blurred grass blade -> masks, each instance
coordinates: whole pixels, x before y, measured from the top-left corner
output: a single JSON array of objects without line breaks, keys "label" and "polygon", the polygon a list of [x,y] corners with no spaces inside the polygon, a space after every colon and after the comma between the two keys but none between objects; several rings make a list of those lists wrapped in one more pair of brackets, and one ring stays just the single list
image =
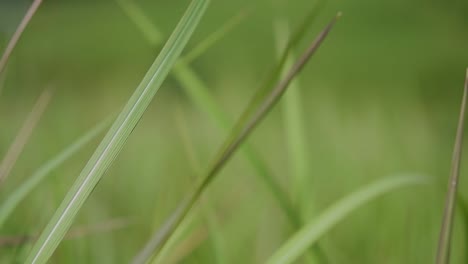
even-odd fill
[{"label": "blurred grass blade", "polygon": [[13,211],[24,198],[32,191],[54,170],[70,158],[88,143],[107,128],[110,122],[110,119],[102,122],[93,128],[73,143],[66,148],[56,156],[44,164],[38,169],[18,187],[14,191],[13,193],[8,195],[4,201],[0,204],[0,230]]},{"label": "blurred grass blade", "polygon": [[109,167],[123,147],[125,142],[135,127],[182,51],[198,24],[208,5],[209,0],[193,0],[187,9],[171,36],[155,61],[127,103],[75,182],[29,254],[26,263],[45,263],[53,253],[68,230],[80,208],[96,186],[104,173]]},{"label": "blurred grass blade", "polygon": [[[292,186],[293,187],[291,193],[296,194],[296,196],[293,200],[299,213],[303,211],[300,201],[303,201],[302,196],[304,192],[303,188],[306,184],[307,177],[312,174],[309,165],[311,159],[308,154],[306,149],[307,147],[304,124],[304,118],[301,100],[300,101],[301,95],[298,79],[291,82],[290,87],[284,96],[283,104],[282,104],[285,122],[284,126],[286,131],[288,155],[288,159],[291,164]],[[278,21],[275,27],[278,51],[282,50],[286,46],[289,33],[288,26],[286,21]],[[286,62],[286,67],[291,67],[293,62],[292,51]],[[307,204],[310,208],[310,203]]]},{"label": "blurred grass blade", "polygon": [[1,163],[0,164],[0,187],[8,176],[20,155],[33,132],[35,128],[47,107],[49,103],[52,96],[51,90],[47,89],[42,92],[42,93],[37,100],[34,106],[27,117]]},{"label": "blurred grass blade", "polygon": [[189,64],[195,60],[217,43],[236,27],[246,19],[250,13],[249,10],[242,10],[241,12],[230,19],[224,24],[219,27],[216,31],[211,34],[189,51],[186,55],[182,56],[180,60],[187,64]]},{"label": "blurred grass blade", "polygon": [[312,245],[322,236],[348,215],[363,205],[375,199],[384,194],[399,188],[417,184],[422,184],[428,181],[425,177],[415,176],[401,177],[385,179],[364,187],[357,191],[343,198],[331,206],[298,231],[297,233],[290,238],[272,255],[266,263],[271,264],[282,264],[293,263]]},{"label": "blurred grass blade", "polygon": [[[308,165],[312,159],[308,156],[303,124],[304,123],[301,106],[299,80],[297,78],[290,83],[288,90],[285,93],[282,105],[285,125],[284,123],[286,135],[287,155],[291,173],[290,181],[292,186],[290,193],[294,195],[292,201],[301,223],[306,219],[305,214],[305,206],[309,207],[314,207],[313,202],[309,200],[306,204],[302,201],[308,201],[304,191],[310,191],[305,189],[307,185],[307,178],[312,174]],[[276,44],[279,56],[281,56],[281,52],[286,46],[289,35],[289,31],[286,20],[278,20],[274,29],[276,33]],[[317,243],[304,256],[306,263],[329,263],[328,258],[322,249],[321,245]],[[294,64],[292,50],[289,56],[285,62],[285,67],[289,68]]]},{"label": "blurred grass blade", "polygon": [[[85,237],[96,234],[109,232],[127,227],[129,224],[129,220],[122,218],[115,218],[117,219],[112,219],[99,223],[93,225],[81,226],[73,228],[67,233],[64,239],[68,240],[80,238]],[[37,238],[37,234],[35,235],[28,235],[16,236],[0,237],[0,247],[6,247],[17,246],[32,242],[33,240]]]},{"label": "blurred grass blade", "polygon": [[[212,243],[212,248],[211,252],[213,253],[215,263],[221,264],[226,263],[226,257],[224,256],[222,242],[223,241],[219,226],[219,222],[213,205],[212,205],[210,197],[205,193],[201,198],[201,214],[207,227],[208,235]],[[191,168],[194,173],[195,179],[194,177],[195,183],[202,175],[202,170],[200,161],[198,159],[193,142],[190,137],[188,128],[187,127],[187,120],[185,119],[181,107],[177,108],[175,119],[182,143]],[[153,263],[165,263],[160,260]],[[162,255],[161,253],[158,257]],[[200,230],[198,229],[194,231]]]},{"label": "blurred grass blade", "polygon": [[133,23],[137,26],[139,30],[143,32],[143,36],[146,38],[149,43],[155,46],[161,45],[164,40],[163,34],[160,32],[154,29],[153,23],[151,21],[148,16],[145,15],[141,8],[134,3],[134,0],[116,0],[116,1],[120,7],[125,13],[128,17],[132,19]]},{"label": "blurred grass blade", "polygon": [[462,102],[460,111],[457,131],[452,160],[451,173],[448,185],[448,190],[446,198],[443,218],[438,245],[436,260],[437,264],[449,263],[450,257],[450,253],[451,235],[453,227],[454,210],[456,201],[460,170],[460,163],[462,152],[463,139],[466,107],[468,92],[468,69],[467,69],[463,94]]},{"label": "blurred grass blade", "polygon": [[13,51],[15,47],[26,27],[29,23],[31,19],[34,15],[41,4],[43,0],[34,0],[15,32],[12,37],[3,53],[2,57],[0,59],[0,75],[3,72]]},{"label": "blurred grass blade", "polygon": [[[173,72],[175,78],[181,85],[193,103],[210,117],[218,126],[224,130],[231,128],[231,121],[210,93],[208,87],[198,75],[192,70],[188,64],[181,60],[175,66]],[[300,226],[300,220],[299,216],[295,211],[287,195],[281,187],[265,163],[254,149],[247,142],[242,148],[243,154],[256,172],[256,176],[260,177],[285,213],[290,223],[296,228]],[[284,52],[281,60],[274,70],[269,81],[260,89],[263,93],[260,94],[263,96],[266,92],[273,85],[277,75],[284,67],[286,56],[292,48],[296,47],[301,41],[305,35],[305,33],[317,16],[324,2],[319,0],[318,5],[313,7],[294,35],[294,38],[288,43],[288,47]],[[150,35],[159,36],[163,35],[155,25],[139,23],[144,14],[140,8],[131,1],[125,0],[117,0],[124,11],[129,17],[141,30],[147,39],[153,39]],[[142,20],[150,21],[146,18]],[[261,100],[257,98],[256,102]],[[158,45],[161,43],[154,43]]]},{"label": "blurred grass blade", "polygon": [[290,83],[294,78],[303,68],[310,58],[319,47],[330,31],[338,18],[342,14],[338,14],[326,27],[312,43],[300,58],[287,73],[285,78],[278,82],[271,90],[259,107],[254,111],[252,115],[245,118],[241,117],[235,127],[240,129],[233,129],[230,135],[225,142],[219,153],[199,184],[188,194],[161,228],[150,240],[141,252],[138,254],[133,263],[144,263],[151,257],[153,253],[157,254],[174,232],[192,207],[206,188],[237,149],[250,133],[263,118],[279,99]]}]

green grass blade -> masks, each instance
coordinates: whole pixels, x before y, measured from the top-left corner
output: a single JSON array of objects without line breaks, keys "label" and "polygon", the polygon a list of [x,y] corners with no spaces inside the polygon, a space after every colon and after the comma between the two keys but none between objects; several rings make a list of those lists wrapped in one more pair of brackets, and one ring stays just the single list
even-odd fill
[{"label": "green grass blade", "polygon": [[[286,142],[291,175],[290,180],[292,186],[290,193],[294,194],[293,201],[296,211],[302,223],[305,219],[305,206],[314,207],[313,202],[309,200],[306,204],[300,203],[306,200],[305,194],[307,183],[307,178],[312,175],[309,164],[312,159],[308,155],[306,142],[303,116],[300,98],[301,99],[299,82],[298,78],[292,81],[288,90],[285,94],[282,105],[285,125]],[[277,22],[275,26],[277,49],[280,57],[280,52],[287,44],[289,30],[286,21],[281,20]],[[312,247],[310,251],[305,254],[305,260],[309,263],[329,263],[328,258],[318,243]],[[285,63],[287,68],[291,67],[293,63],[293,55],[291,51]]]},{"label": "green grass blade", "polygon": [[[213,252],[215,263],[220,263],[218,264],[226,263],[226,258],[224,255],[222,233],[221,235],[219,220],[216,214],[214,207],[211,202],[210,197],[206,194],[204,194],[201,203],[201,213],[208,230],[208,235],[212,242]],[[181,108],[177,108],[175,120],[177,121],[177,126],[183,146],[191,168],[195,176],[198,176],[193,180],[198,180],[202,175],[202,171],[201,164],[198,158],[193,142],[190,137],[185,118]],[[152,263],[165,263],[161,261],[156,261]]]},{"label": "green grass blade", "polygon": [[164,38],[162,33],[154,29],[153,23],[151,21],[148,16],[146,16],[142,10],[135,4],[133,0],[115,0],[128,17],[131,18],[134,23],[143,34],[143,35],[147,40],[150,44],[157,46],[163,44]]},{"label": "green grass blade", "polygon": [[[222,129],[227,130],[230,128],[232,123],[228,117],[222,110],[222,108],[216,101],[210,93],[208,87],[189,65],[182,60],[177,63],[173,71],[174,76],[194,104],[205,113]],[[266,164],[252,147],[247,143],[242,147],[242,151],[246,158],[262,181],[267,185],[268,189],[278,202],[279,206],[282,208],[291,224],[296,228],[300,226],[300,221],[299,214],[296,213],[287,195],[276,180]],[[318,6],[314,6],[309,13],[307,17],[298,29],[283,55],[281,61],[275,69],[268,83],[265,83],[261,90],[261,96],[265,95],[266,91],[274,85],[275,77],[284,67],[285,59],[289,50],[297,46],[301,41],[305,33],[317,16],[324,2],[320,1]],[[151,35],[159,36],[162,35],[161,31],[154,25],[138,23],[142,19],[138,17],[145,16],[141,9],[131,1],[125,0],[117,0],[120,2],[125,2],[125,5],[120,4],[131,20],[140,28],[147,39],[151,39]],[[259,95],[255,102],[259,102],[262,97]],[[125,10],[130,5],[132,10]],[[146,17],[144,21],[150,21]],[[158,46],[161,43],[153,43]],[[138,14],[133,17],[132,14]],[[254,108],[251,104],[250,108]]]},{"label": "green grass blade", "polygon": [[176,61],[198,24],[208,5],[209,0],[193,0],[178,24],[173,33],[140,84],[137,88],[81,173],[67,194],[65,198],[35,244],[27,259],[26,263],[45,263],[53,253],[68,230],[80,208],[96,186],[104,173],[109,167],[123,147],[125,142],[135,127]]},{"label": "green grass blade", "polygon": [[[63,239],[71,240],[90,236],[110,232],[128,227],[130,223],[127,219],[121,218],[116,218],[101,222],[96,224],[76,227],[72,228],[66,235]],[[14,247],[23,246],[24,244],[33,242],[37,238],[38,234],[33,235],[7,236],[0,236],[0,248],[7,247]]]},{"label": "green grass blade", "polygon": [[2,228],[5,222],[20,202],[24,200],[29,193],[33,190],[54,170],[69,159],[89,142],[102,132],[108,127],[110,120],[100,123],[74,142],[53,158],[45,163],[35,172],[23,182],[20,186],[15,189],[13,193],[7,196],[0,206],[0,229]]},{"label": "green grass blade", "polygon": [[245,20],[249,14],[248,10],[243,10],[238,14],[230,19],[228,21],[207,37],[201,42],[199,43],[179,60],[185,63],[189,64],[195,60],[217,43],[223,38],[232,30]]},{"label": "green grass blade", "polygon": [[14,49],[22,34],[32,18],[41,4],[43,0],[34,0],[24,17],[18,26],[18,27],[12,37],[3,53],[2,57],[0,59],[0,75],[3,72]]},{"label": "green grass blade", "polygon": [[[288,153],[288,158],[291,164],[292,186],[292,193],[297,195],[293,200],[298,211],[302,212],[300,201],[303,201],[302,196],[304,192],[303,187],[305,184],[307,177],[312,174],[309,165],[311,159],[307,152],[307,145],[304,125],[304,116],[301,101],[301,92],[298,78],[290,83],[290,87],[284,96],[283,105],[282,103],[286,134],[286,141]],[[287,42],[289,32],[286,21],[279,21],[275,28],[277,40],[278,51],[282,51]],[[291,67],[293,62],[292,56],[286,60],[286,67]]]},{"label": "green grass blade", "polygon": [[385,179],[364,187],[357,191],[345,197],[331,206],[302,228],[293,236],[289,239],[271,256],[267,262],[269,264],[281,264],[292,263],[296,260],[312,245],[322,236],[348,215],[353,212],[361,206],[375,199],[384,194],[399,188],[417,184],[422,184],[428,181],[426,178],[418,176],[410,176],[408,177],[400,177]]},{"label": "green grass blade", "polygon": [[261,103],[258,108],[254,110],[252,115],[246,119],[240,119],[235,127],[241,128],[237,130],[235,128],[228,137],[220,151],[202,179],[180,204],[158,232],[153,236],[141,252],[137,256],[134,263],[144,263],[155,252],[157,254],[174,232],[193,206],[203,192],[225,164],[235,152],[241,144],[275,104],[279,99],[295,76],[300,72],[311,57],[317,50],[332,28],[340,14],[339,14],[318,36],[300,58],[287,73],[285,78],[280,81],[272,88],[270,92]]},{"label": "green grass blade", "polygon": [[8,176],[22,152],[25,146],[29,140],[33,132],[40,120],[43,114],[47,108],[52,96],[52,91],[49,89],[45,89],[41,94],[34,105],[12,143],[0,165],[0,187]]},{"label": "green grass blade", "polygon": [[467,69],[462,102],[459,117],[459,119],[456,137],[453,153],[451,169],[451,173],[449,181],[443,218],[437,250],[436,263],[439,264],[449,263],[450,257],[450,245],[453,226],[454,210],[456,203],[457,192],[460,172],[460,163],[462,151],[465,117],[468,92],[468,69]]}]

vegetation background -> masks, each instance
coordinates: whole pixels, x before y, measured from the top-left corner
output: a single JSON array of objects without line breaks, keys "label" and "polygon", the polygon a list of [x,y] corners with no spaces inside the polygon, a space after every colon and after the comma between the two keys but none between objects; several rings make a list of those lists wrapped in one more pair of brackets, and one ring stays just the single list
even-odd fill
[{"label": "vegetation background", "polygon": [[[435,253],[468,54],[468,2],[463,0],[446,1],[424,0],[403,1],[329,0],[307,35],[313,37],[338,10],[344,13],[343,18],[300,77],[300,106],[310,175],[301,184],[303,191],[300,198],[306,218],[312,218],[335,201],[364,185],[384,177],[412,173],[434,177],[432,185],[407,188],[385,196],[354,212],[319,241],[331,263],[431,263]],[[149,43],[115,1],[69,1],[45,0],[23,35],[10,60],[7,71],[0,77],[0,155],[4,155],[38,96],[46,88],[53,87],[52,100],[0,193],[0,202],[42,164],[106,117],[120,110],[160,50]],[[119,156],[86,203],[73,226],[84,226],[123,217],[131,224],[111,232],[92,234],[63,242],[52,259],[52,263],[127,263],[174,209],[187,190],[193,185],[195,173],[183,134],[188,134],[199,167],[205,168],[226,135],[204,112],[194,106],[176,80],[170,75]],[[308,0],[282,1],[278,0],[236,1],[213,1],[188,47],[186,53],[232,17],[247,9],[251,10],[243,21],[190,65],[206,83],[216,100],[233,120],[238,117],[267,73],[277,62],[274,26],[278,19],[287,19],[291,28],[297,26],[314,3]],[[207,198],[214,209],[222,239],[221,248],[226,263],[261,263],[290,236],[292,231],[277,203],[239,152],[208,190]],[[21,203],[0,231],[1,236],[33,234],[42,230],[98,143],[96,139],[55,171]],[[291,182],[294,161],[288,147],[284,107],[280,104],[254,132],[249,140],[291,196],[297,196]],[[167,34],[171,33],[190,0],[160,1],[139,0],[137,2],[155,25]],[[31,2],[1,0],[0,5],[0,48],[4,47]],[[453,263],[467,263],[468,218],[460,210],[455,221]],[[183,258],[183,263],[215,263],[212,241],[204,236]],[[0,246],[0,262],[9,263],[28,246]],[[461,200],[468,199],[468,188],[462,167]]]}]

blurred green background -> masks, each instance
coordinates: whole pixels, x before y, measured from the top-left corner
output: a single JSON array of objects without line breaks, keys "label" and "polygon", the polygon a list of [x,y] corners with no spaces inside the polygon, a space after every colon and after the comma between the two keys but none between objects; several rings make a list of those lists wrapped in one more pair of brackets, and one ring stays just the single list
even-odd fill
[{"label": "blurred green background", "polygon": [[[335,201],[363,185],[384,177],[409,173],[428,175],[436,180],[430,185],[397,191],[359,209],[320,240],[331,263],[430,263],[434,259],[465,72],[468,62],[468,2],[464,0],[442,1],[429,0],[357,1],[329,0],[307,35],[311,40],[338,10],[345,14],[317,54],[299,77],[302,109],[311,172],[305,184],[308,217],[312,218]],[[21,38],[0,81],[0,155],[4,154],[41,91],[48,87],[55,89],[51,103],[0,193],[0,202],[38,167],[98,122],[119,111],[156,57],[161,47],[153,47],[114,1],[69,1],[45,0]],[[169,76],[123,150],[83,208],[75,224],[83,226],[119,217],[131,219],[128,227],[115,231],[62,242],[51,263],[127,263],[168,216],[193,184],[194,172],[190,165],[177,123],[182,115],[201,167],[205,168],[226,135],[204,112],[195,107],[173,77]],[[286,19],[292,28],[296,27],[315,3],[307,0],[236,1],[218,0],[213,2],[188,46],[188,51],[229,19],[247,8],[254,7],[246,19],[190,65],[210,88],[211,93],[233,119],[238,117],[269,71],[277,63],[273,25],[279,19]],[[227,263],[261,263],[293,232],[271,195],[239,152],[210,187],[208,194],[219,221]],[[19,206],[0,234],[5,235],[32,234],[41,231],[100,140],[96,140],[57,170]],[[290,189],[291,160],[288,156],[282,105],[278,105],[248,139],[286,189]],[[137,0],[138,4],[158,27],[168,34],[172,31],[190,0]],[[29,6],[31,1],[0,1],[0,44],[3,49]],[[467,220],[458,211],[455,226],[453,263],[466,263]],[[210,239],[205,239],[184,258],[181,263],[215,263]],[[0,248],[0,261],[7,263],[27,252],[28,246]],[[461,197],[468,199],[465,173],[462,165]]]}]

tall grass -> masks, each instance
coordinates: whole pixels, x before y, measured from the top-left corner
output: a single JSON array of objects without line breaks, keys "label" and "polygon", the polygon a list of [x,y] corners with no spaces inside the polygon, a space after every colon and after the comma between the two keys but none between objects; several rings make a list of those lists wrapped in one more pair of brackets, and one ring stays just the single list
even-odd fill
[{"label": "tall grass", "polygon": [[30,138],[36,126],[40,120],[50,101],[52,96],[52,91],[49,89],[45,89],[41,94],[34,105],[16,136],[9,148],[0,164],[0,187],[8,176],[13,168],[16,162]]},{"label": "tall grass", "polygon": [[[210,90],[202,78],[192,69],[188,63],[196,57],[190,54],[196,53],[198,57],[202,52],[215,43],[212,39],[218,40],[230,30],[237,23],[244,12],[230,20],[223,26],[194,49],[197,52],[190,52],[179,61],[174,68],[173,73],[174,77],[180,84],[194,105],[209,116],[218,127],[226,131],[230,130],[232,122],[219,104],[210,93]],[[289,222],[294,228],[298,228],[301,224],[300,218],[287,194],[280,185],[271,171],[255,149],[247,142],[241,148],[243,155],[255,171],[257,176],[263,181],[270,192],[277,201],[278,205],[285,213]],[[285,66],[287,53],[299,44],[304,36],[306,31],[315,20],[323,4],[322,0],[308,12],[306,19],[300,25],[285,49],[285,51],[272,76],[256,95],[255,104],[251,104],[250,108],[256,105],[274,83]],[[140,30],[149,42],[154,45],[159,45],[163,34],[157,27],[134,2],[126,0],[117,0],[122,9]]]},{"label": "tall grass", "polygon": [[341,14],[332,20],[312,43],[294,65],[289,70],[283,79],[281,79],[275,84],[267,90],[260,89],[246,109],[220,148],[218,153],[202,178],[187,195],[157,233],[155,233],[142,250],[134,259],[133,263],[144,263],[150,259],[154,254],[157,255],[181,223],[195,203],[231,157],[258,124],[278,101],[293,79],[303,68],[325,39],[335,23],[337,19]]},{"label": "tall grass", "polygon": [[436,263],[439,264],[449,263],[450,259],[450,252],[451,238],[453,226],[454,211],[456,203],[457,194],[460,170],[460,166],[462,151],[463,140],[465,120],[467,99],[468,99],[468,69],[467,69],[459,118],[458,125],[453,153],[450,178],[449,177],[448,189],[446,198],[442,224],[440,231],[438,246],[437,250]]},{"label": "tall grass", "polygon": [[137,124],[171,69],[196,28],[208,5],[209,0],[193,0],[189,6],[169,39],[137,88],[88,162],[73,185],[50,221],[35,244],[25,263],[45,263],[51,256],[70,227],[80,208],[96,186],[104,173],[110,166],[123,147],[127,139]]},{"label": "tall grass", "polygon": [[6,47],[0,59],[0,75],[3,73],[7,65],[9,59],[13,51],[25,29],[36,12],[40,6],[42,2],[42,0],[34,0],[31,5],[27,12],[18,26],[15,32]]}]

